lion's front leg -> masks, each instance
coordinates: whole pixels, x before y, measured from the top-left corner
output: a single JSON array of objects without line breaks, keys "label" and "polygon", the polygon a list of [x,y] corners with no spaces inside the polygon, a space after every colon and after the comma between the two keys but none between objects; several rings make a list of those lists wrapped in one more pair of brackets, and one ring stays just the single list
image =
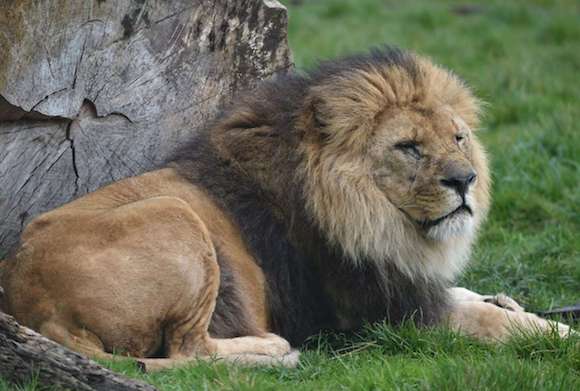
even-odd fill
[{"label": "lion's front leg", "polygon": [[518,312],[525,312],[525,309],[517,302],[512,298],[503,293],[499,293],[495,295],[482,295],[461,287],[453,287],[448,290],[452,298],[452,302],[476,301],[489,303],[510,310]]},{"label": "lion's front leg", "polygon": [[575,332],[568,326],[562,323],[543,319],[532,313],[527,312],[514,300],[503,294],[492,296],[481,295],[463,288],[451,288],[450,293],[452,300],[452,308],[448,318],[449,324],[453,329],[467,335],[486,340],[499,341],[504,341],[518,332],[528,333],[533,332],[549,333],[556,329],[561,337],[566,337]]}]

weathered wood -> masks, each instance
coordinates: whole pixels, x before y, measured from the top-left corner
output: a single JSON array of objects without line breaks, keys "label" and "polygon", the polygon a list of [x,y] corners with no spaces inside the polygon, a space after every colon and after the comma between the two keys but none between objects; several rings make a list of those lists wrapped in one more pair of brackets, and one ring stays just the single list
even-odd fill
[{"label": "weathered wood", "polygon": [[155,390],[154,386],[138,381],[129,379],[119,375],[76,353],[71,351],[31,330],[17,324],[15,320],[10,316],[0,312],[0,377],[17,384],[35,376],[39,384],[48,387],[56,387],[57,389],[84,390],[122,391],[127,390]]},{"label": "weathered wood", "polygon": [[113,1],[91,0],[48,0],[0,1],[0,260],[15,243],[24,225],[34,216],[113,181],[149,170],[165,160],[180,145],[201,127],[233,93],[290,66],[291,61],[286,39],[287,14],[283,6],[273,0],[125,0]]},{"label": "weathered wood", "polygon": [[[287,17],[285,8],[274,0],[114,0],[27,0],[0,2],[0,260],[13,247],[26,223],[34,216],[111,182],[152,169],[166,160],[179,145],[193,136],[234,93],[278,72],[284,72],[292,65],[286,39]],[[24,382],[35,374],[41,384],[80,390],[153,390],[151,386],[121,377],[18,324],[9,316],[0,312],[0,376],[12,382]]]}]

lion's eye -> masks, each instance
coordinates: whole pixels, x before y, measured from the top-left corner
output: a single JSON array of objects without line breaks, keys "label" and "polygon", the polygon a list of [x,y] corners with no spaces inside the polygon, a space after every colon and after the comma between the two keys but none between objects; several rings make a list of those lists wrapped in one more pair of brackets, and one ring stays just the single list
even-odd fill
[{"label": "lion's eye", "polygon": [[456,134],[455,137],[455,141],[459,144],[463,143],[466,139],[466,135],[464,134]]},{"label": "lion's eye", "polygon": [[396,143],[395,148],[411,156],[416,159],[421,159],[422,155],[417,142],[411,141],[403,141],[403,142]]}]

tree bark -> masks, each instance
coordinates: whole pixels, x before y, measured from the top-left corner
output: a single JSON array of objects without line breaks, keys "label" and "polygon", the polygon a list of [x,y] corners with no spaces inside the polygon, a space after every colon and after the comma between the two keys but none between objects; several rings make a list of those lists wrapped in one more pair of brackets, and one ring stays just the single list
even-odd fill
[{"label": "tree bark", "polygon": [[[287,70],[292,64],[287,42],[287,12],[281,4],[273,0],[82,0],[24,0],[0,2],[0,260],[14,247],[23,228],[31,218],[111,182],[150,170],[167,160],[179,145],[190,139],[238,91],[252,87],[259,80]],[[12,382],[25,382],[35,374],[42,386],[51,385],[78,390],[154,390],[151,386],[124,378],[18,324],[9,316],[0,312],[0,376]]]},{"label": "tree bark", "polygon": [[168,158],[175,149],[204,125],[234,93],[278,72],[283,72],[291,66],[291,60],[286,38],[287,16],[285,8],[274,0],[113,0],[25,0],[0,2],[0,260],[14,246],[22,229],[32,217],[111,182],[152,169]]},{"label": "tree bark", "polygon": [[22,383],[35,377],[42,386],[84,391],[94,390],[113,391],[124,391],[133,390],[154,391],[154,387],[145,383],[123,377],[74,352],[73,352],[25,327],[18,325],[12,317],[0,312],[0,376],[9,381],[17,384]]}]

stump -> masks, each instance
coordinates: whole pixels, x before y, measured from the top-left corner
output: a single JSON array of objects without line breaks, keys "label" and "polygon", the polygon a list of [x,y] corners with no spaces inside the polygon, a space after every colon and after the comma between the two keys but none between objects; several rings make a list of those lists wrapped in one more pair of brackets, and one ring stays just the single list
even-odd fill
[{"label": "stump", "polygon": [[[16,245],[20,232],[31,218],[111,182],[156,168],[206,124],[236,92],[253,86],[260,80],[288,70],[292,60],[287,43],[287,12],[281,4],[273,0],[120,0],[116,1],[96,0],[24,0],[16,2],[0,2],[0,260]],[[11,317],[0,312],[0,376],[13,382],[25,382],[35,373],[41,385],[80,390],[154,390],[151,386],[126,379],[16,323]]]},{"label": "stump", "polygon": [[287,12],[281,4],[272,0],[182,0],[170,1],[120,0],[46,1],[0,2],[0,260],[14,246],[22,229],[31,218],[111,182],[152,169],[162,162],[182,143],[200,129],[236,91],[253,86],[257,81],[290,68],[291,60],[287,42]]}]

